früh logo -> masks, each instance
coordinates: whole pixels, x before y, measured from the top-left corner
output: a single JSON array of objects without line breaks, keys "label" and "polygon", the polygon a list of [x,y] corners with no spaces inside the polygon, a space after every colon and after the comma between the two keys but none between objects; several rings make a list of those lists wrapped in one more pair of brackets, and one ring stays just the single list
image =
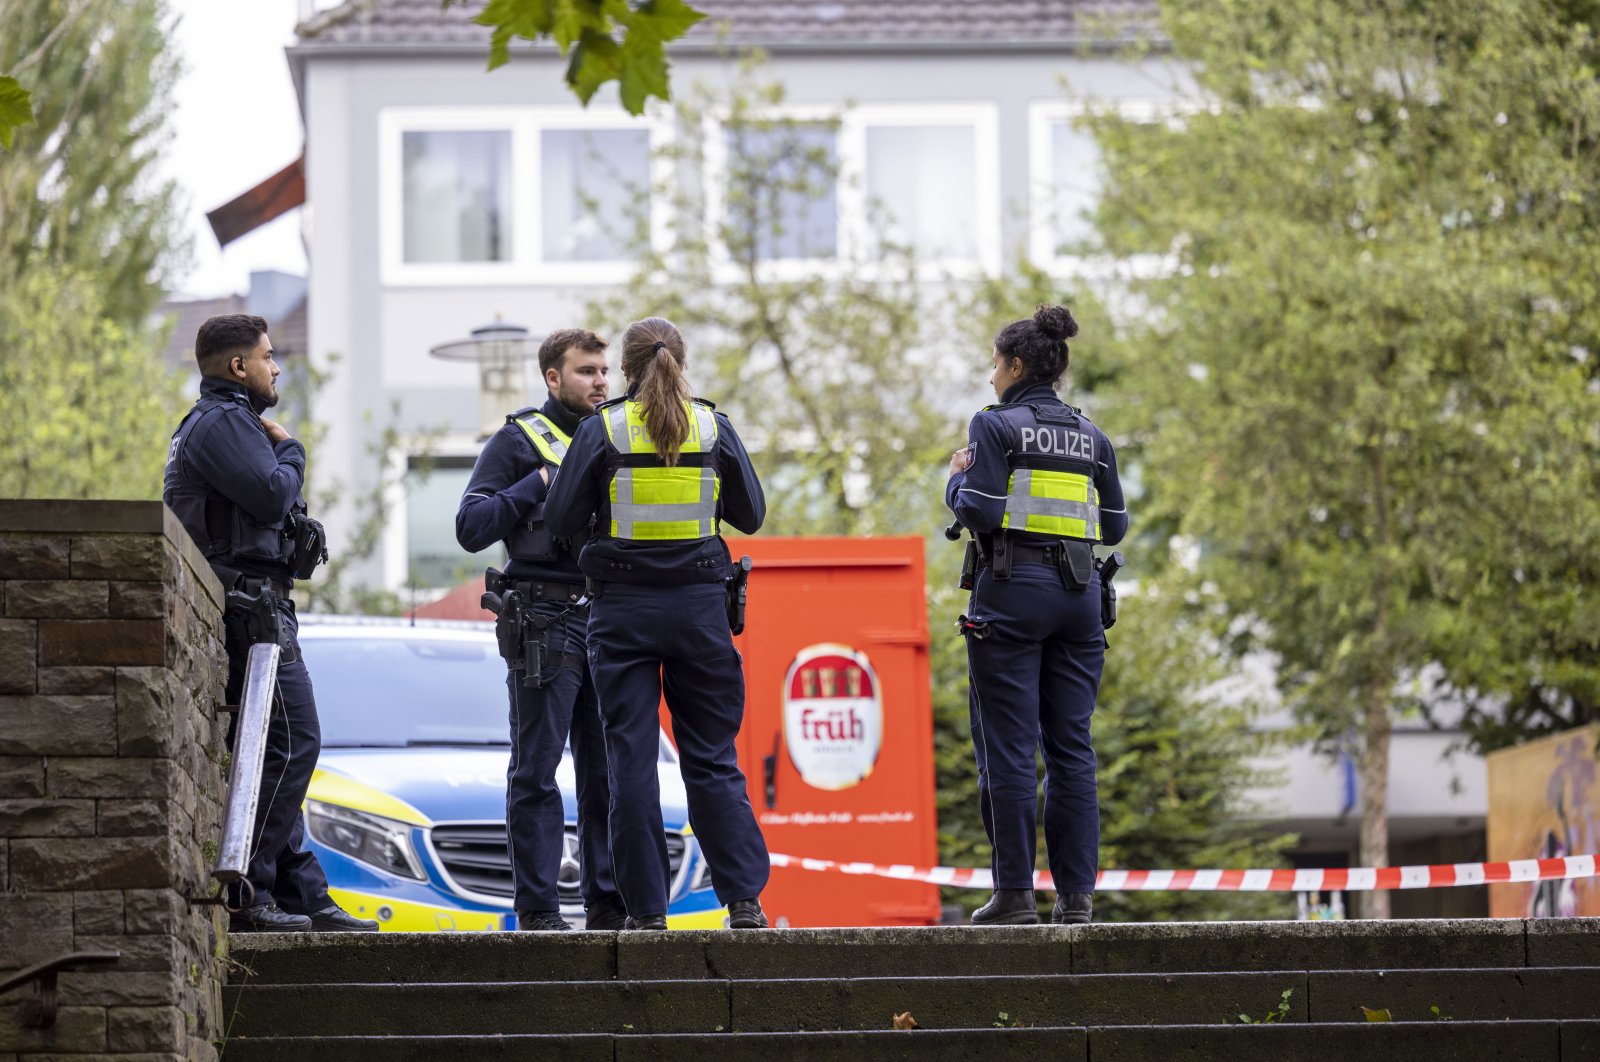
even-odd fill
[{"label": "fr\u00fch logo", "polygon": [[794,766],[807,784],[823,790],[839,790],[854,786],[870,775],[882,747],[883,726],[882,691],[866,654],[844,645],[821,643],[799,651],[785,677],[783,709],[785,743]]}]

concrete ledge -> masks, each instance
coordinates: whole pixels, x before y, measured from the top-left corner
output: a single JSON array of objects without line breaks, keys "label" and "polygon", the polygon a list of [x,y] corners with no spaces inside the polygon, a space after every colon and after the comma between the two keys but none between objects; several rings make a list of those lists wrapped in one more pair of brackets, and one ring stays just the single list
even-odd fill
[{"label": "concrete ledge", "polygon": [[229,937],[230,956],[249,971],[232,976],[232,984],[261,984],[494,982],[609,980],[616,978],[616,933],[501,933],[260,934],[242,934]]},{"label": "concrete ledge", "polygon": [[1431,1009],[1438,1006],[1440,1015],[1459,1021],[1600,1019],[1600,968],[1571,967],[1515,970],[1438,970],[1342,972],[1316,972],[1309,974],[1310,1019],[1317,1022],[1363,1021],[1361,1008],[1388,1009],[1396,1021],[1428,1021],[1436,1018]]},{"label": "concrete ledge", "polygon": [[224,990],[224,1012],[236,1015],[231,1030],[235,1036],[270,1036],[289,1015],[296,1035],[308,1036],[449,1034],[454,1035],[708,1032],[731,1027],[727,983],[704,981],[583,981],[540,983],[277,985],[235,985]]},{"label": "concrete ledge", "polygon": [[1513,967],[1529,964],[1521,920],[1423,920],[1110,924],[1081,927],[1072,940],[1072,973],[1128,973],[1158,971],[1219,971]]},{"label": "concrete ledge", "polygon": [[1089,926],[856,928],[735,932],[712,930],[653,933],[487,934],[381,934],[346,938],[293,934],[232,938],[233,954],[254,970],[252,983],[425,982],[738,979],[773,980],[940,976],[994,976],[1299,971],[1510,969],[1531,966],[1600,966],[1600,919],[1566,919],[1547,923],[1516,920],[1448,920],[1114,924]]},{"label": "concrete ledge", "polygon": [[225,1045],[226,1062],[307,1062],[320,1059],[341,1062],[440,1062],[444,1060],[517,1060],[521,1062],[615,1062],[614,1036],[608,1035],[510,1035],[506,1036],[348,1037],[329,1038],[319,1037],[230,1038]]}]

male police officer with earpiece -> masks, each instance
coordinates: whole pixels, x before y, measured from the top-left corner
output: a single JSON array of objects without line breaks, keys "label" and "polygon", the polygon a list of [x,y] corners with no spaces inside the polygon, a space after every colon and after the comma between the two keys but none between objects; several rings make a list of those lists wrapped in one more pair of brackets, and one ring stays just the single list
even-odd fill
[{"label": "male police officer with earpiece", "polygon": [[174,432],[165,471],[163,498],[205,555],[227,593],[228,702],[239,702],[249,644],[272,640],[282,647],[262,769],[261,788],[246,879],[229,889],[232,931],[377,931],[377,923],[352,917],[330,900],[327,880],[315,856],[303,847],[304,829],[301,807],[320,752],[320,730],[311,682],[296,641],[297,620],[290,594],[294,578],[305,578],[326,555],[321,525],[308,518],[302,492],[306,457],[303,447],[264,413],[278,401],[275,383],[279,373],[265,320],[255,315],[213,316],[200,326],[194,352],[202,375],[200,398]]},{"label": "male police officer with earpiece", "polygon": [[544,499],[581,419],[590,415],[609,393],[606,342],[589,330],[565,329],[551,334],[540,347],[539,362],[550,395],[543,406],[520,409],[486,442],[460,504],[456,522],[458,543],[472,553],[503,540],[511,558],[504,573],[489,569],[485,597],[498,613],[497,632],[507,661],[513,749],[508,770],[507,825],[518,926],[524,930],[561,931],[570,928],[560,915],[557,881],[566,846],[564,803],[555,777],[570,735],[577,795],[577,850],[587,929],[621,930],[626,913],[614,882],[607,828],[610,797],[605,746],[597,698],[587,661],[586,638],[589,612],[576,556],[585,542],[554,538],[544,522]]}]

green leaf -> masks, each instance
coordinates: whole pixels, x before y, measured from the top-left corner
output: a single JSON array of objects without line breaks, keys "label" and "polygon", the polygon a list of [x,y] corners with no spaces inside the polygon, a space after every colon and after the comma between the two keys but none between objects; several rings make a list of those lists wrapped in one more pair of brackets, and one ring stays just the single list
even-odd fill
[{"label": "green leaf", "polygon": [[13,78],[0,75],[0,147],[8,149],[12,146],[15,129],[26,124],[32,124],[34,120],[31,104],[31,94]]},{"label": "green leaf", "polygon": [[586,28],[571,53],[566,80],[580,100],[586,105],[600,87],[608,81],[618,79],[623,70],[621,48],[611,36]]},{"label": "green leaf", "polygon": [[670,98],[668,65],[662,45],[655,41],[640,41],[635,30],[630,30],[621,48],[620,94],[623,105],[632,115],[642,114],[648,97],[653,96],[666,100]]},{"label": "green leaf", "polygon": [[664,44],[678,39],[685,35],[692,26],[706,18],[705,14],[692,8],[681,0],[648,0],[636,9],[626,21],[628,25],[628,36],[630,40],[636,35]]},{"label": "green leaf", "polygon": [[1389,1009],[1373,1009],[1362,1006],[1361,1009],[1367,1022],[1392,1022],[1392,1016]]}]

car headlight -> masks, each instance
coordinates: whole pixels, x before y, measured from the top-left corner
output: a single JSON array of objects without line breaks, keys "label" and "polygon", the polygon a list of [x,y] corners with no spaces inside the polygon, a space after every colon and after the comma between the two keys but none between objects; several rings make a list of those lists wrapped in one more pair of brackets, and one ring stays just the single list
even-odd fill
[{"label": "car headlight", "polygon": [[408,824],[317,801],[307,801],[306,829],[318,843],[385,872],[421,881],[426,879],[410,839],[412,827]]}]

